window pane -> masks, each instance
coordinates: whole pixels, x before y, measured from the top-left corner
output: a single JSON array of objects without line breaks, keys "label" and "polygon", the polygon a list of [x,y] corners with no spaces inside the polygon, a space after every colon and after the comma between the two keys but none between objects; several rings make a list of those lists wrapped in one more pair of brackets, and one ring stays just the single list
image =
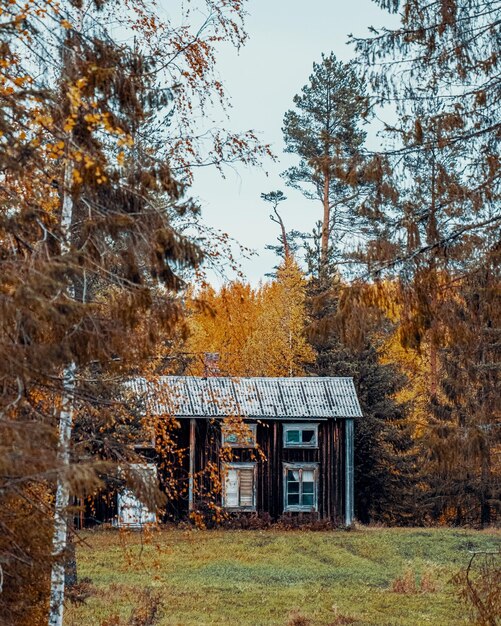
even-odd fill
[{"label": "window pane", "polygon": [[286,433],[286,442],[289,443],[299,443],[301,442],[300,435],[300,431],[298,430],[287,430]]},{"label": "window pane", "polygon": [[313,494],[314,492],[314,483],[312,482],[303,482],[303,493],[306,494]]},{"label": "window pane", "polygon": [[303,491],[302,505],[305,506],[313,506],[313,494],[305,494]]},{"label": "window pane", "polygon": [[299,483],[297,482],[288,482],[287,489],[289,494],[290,493],[299,493]]},{"label": "window pane", "polygon": [[314,480],[314,471],[305,469],[302,472],[302,477],[303,483],[306,482],[313,482]]},{"label": "window pane", "polygon": [[288,470],[287,480],[290,481],[299,481],[299,470]]},{"label": "window pane", "polygon": [[315,434],[315,430],[303,430],[302,433],[302,442],[305,443],[314,444]]},{"label": "window pane", "polygon": [[299,493],[295,494],[291,494],[289,493],[288,495],[287,502],[289,506],[292,505],[299,505]]}]

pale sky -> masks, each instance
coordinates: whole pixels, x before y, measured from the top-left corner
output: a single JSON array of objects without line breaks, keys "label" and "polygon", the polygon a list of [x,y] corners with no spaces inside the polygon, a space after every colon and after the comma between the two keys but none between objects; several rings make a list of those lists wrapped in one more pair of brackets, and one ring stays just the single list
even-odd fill
[{"label": "pale sky", "polygon": [[[249,40],[239,53],[229,45],[222,49],[218,59],[219,72],[232,104],[228,120],[221,119],[221,124],[233,131],[255,130],[263,142],[270,143],[278,159],[276,163],[269,161],[263,164],[263,170],[239,166],[235,169],[227,169],[224,181],[216,170],[203,168],[197,171],[192,192],[200,201],[203,219],[210,225],[226,232],[244,245],[255,250],[258,254],[249,260],[242,259],[242,268],[248,280],[255,284],[276,265],[276,258],[272,252],[265,250],[265,244],[275,243],[279,228],[269,220],[269,207],[260,198],[260,193],[282,189],[289,199],[282,206],[286,228],[310,231],[321,215],[321,205],[306,199],[298,192],[286,187],[279,174],[297,160],[293,156],[284,154],[281,128],[284,114],[292,105],[293,97],[307,81],[312,69],[313,62],[319,62],[323,53],[334,52],[338,59],[348,61],[353,55],[352,47],[346,44],[349,33],[362,36],[368,34],[368,27],[394,24],[398,19],[381,10],[370,0],[249,0],[246,24]],[[215,284],[221,284],[221,279],[214,278]]]}]

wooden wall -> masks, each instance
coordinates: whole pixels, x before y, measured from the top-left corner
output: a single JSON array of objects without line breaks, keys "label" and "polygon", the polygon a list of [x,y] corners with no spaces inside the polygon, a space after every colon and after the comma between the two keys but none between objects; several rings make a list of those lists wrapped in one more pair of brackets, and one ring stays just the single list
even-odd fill
[{"label": "wooden wall", "polygon": [[[257,431],[257,441],[263,455],[252,449],[232,449],[232,462],[256,461],[257,465],[257,514],[268,513],[275,521],[283,514],[284,502],[283,462],[314,462],[319,464],[318,503],[318,518],[330,520],[341,526],[344,522],[344,501],[345,467],[344,440],[345,420],[333,420],[319,421],[318,434],[318,449],[292,449],[283,447],[283,422],[273,420],[258,422]],[[167,494],[167,504],[163,521],[176,521],[187,518],[189,513],[188,487],[189,481],[189,441],[190,419],[179,420],[180,427],[170,432],[174,445],[172,453],[165,446],[165,453],[158,455],[159,476],[163,488]],[[195,462],[195,498],[196,508],[203,509],[207,502],[206,494],[220,504],[221,496],[205,469],[210,463],[219,468],[221,459],[220,438],[220,423],[211,420],[196,419]],[[85,507],[85,513],[79,517],[78,523],[87,526],[111,520],[116,513],[116,492],[104,491]]]},{"label": "wooden wall", "polygon": [[[257,465],[257,513],[269,513],[274,520],[283,515],[283,462],[315,462],[319,464],[318,505],[318,518],[329,519],[341,525],[344,521],[344,420],[319,421],[318,436],[318,449],[292,449],[283,447],[283,433],[282,422],[269,420],[258,422],[257,433],[257,441],[263,455],[252,449],[233,449],[231,461],[244,462],[255,461]],[[195,500],[199,507],[206,493],[211,493],[213,498],[217,490],[204,469],[210,463],[220,465],[220,424],[199,418],[196,422],[195,464],[196,481]],[[189,431],[189,420],[181,420],[181,425],[176,435],[178,446],[184,450],[182,461],[176,472],[181,494],[170,502],[168,509],[168,518],[180,518],[188,516]],[[220,503],[220,495],[215,499]]]}]

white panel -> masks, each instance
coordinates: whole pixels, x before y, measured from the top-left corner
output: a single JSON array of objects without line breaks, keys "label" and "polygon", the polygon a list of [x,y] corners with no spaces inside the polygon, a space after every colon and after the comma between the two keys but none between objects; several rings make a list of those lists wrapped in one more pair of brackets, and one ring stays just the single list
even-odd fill
[{"label": "white panel", "polygon": [[228,469],[226,474],[225,481],[225,499],[224,499],[226,507],[239,507],[239,498],[238,471],[234,469]]},{"label": "white panel", "polygon": [[131,491],[126,489],[118,494],[117,498],[118,510],[118,526],[141,526],[144,524],[157,522],[155,513],[148,510],[135,496]]}]

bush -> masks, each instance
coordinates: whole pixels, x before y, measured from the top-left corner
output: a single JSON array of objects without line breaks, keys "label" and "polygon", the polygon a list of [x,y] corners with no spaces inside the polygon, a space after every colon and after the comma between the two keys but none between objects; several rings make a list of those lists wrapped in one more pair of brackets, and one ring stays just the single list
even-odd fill
[{"label": "bush", "polygon": [[472,624],[476,626],[496,626],[500,624],[501,608],[501,552],[495,553],[473,553],[467,567],[456,575],[453,579],[461,599],[467,606],[471,612]]}]

